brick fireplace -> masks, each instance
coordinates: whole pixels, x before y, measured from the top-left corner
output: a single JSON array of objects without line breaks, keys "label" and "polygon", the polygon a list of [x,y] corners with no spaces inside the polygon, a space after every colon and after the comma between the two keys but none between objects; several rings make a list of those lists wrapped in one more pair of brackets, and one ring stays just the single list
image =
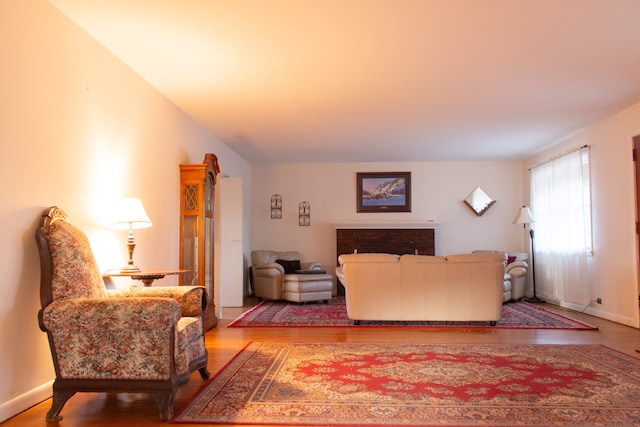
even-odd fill
[{"label": "brick fireplace", "polygon": [[352,223],[334,224],[336,231],[337,255],[348,253],[352,253],[356,250],[360,253],[370,252],[383,253],[408,254],[435,255],[435,231],[436,223],[430,222],[396,223]]}]

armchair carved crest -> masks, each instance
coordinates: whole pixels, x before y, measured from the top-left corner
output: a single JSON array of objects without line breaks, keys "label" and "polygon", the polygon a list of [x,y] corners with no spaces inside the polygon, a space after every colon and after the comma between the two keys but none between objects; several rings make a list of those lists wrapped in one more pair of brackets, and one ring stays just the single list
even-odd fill
[{"label": "armchair carved crest", "polygon": [[211,376],[207,369],[208,354],[205,347],[202,315],[207,303],[204,287],[195,286],[161,287],[132,287],[128,290],[111,291],[106,289],[88,241],[83,232],[69,222],[66,214],[56,206],[44,211],[35,235],[40,257],[41,273],[39,326],[48,336],[56,377],[53,386],[53,402],[46,418],[48,422],[61,420],[60,413],[65,403],[77,392],[140,392],[152,394],[160,407],[160,419],[167,420],[173,416],[173,402],[177,389],[187,383],[191,372],[198,370],[204,380]]}]

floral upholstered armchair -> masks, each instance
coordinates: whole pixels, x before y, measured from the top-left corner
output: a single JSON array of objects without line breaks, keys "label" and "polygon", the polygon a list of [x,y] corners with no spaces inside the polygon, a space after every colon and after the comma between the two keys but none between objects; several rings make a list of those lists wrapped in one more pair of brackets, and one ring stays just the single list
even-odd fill
[{"label": "floral upholstered armchair", "polygon": [[152,394],[160,407],[160,419],[167,420],[173,416],[173,401],[177,388],[187,383],[191,372],[198,370],[203,379],[209,378],[202,317],[207,301],[204,288],[196,286],[164,287],[133,287],[128,290],[106,290],[86,236],[67,220],[67,216],[57,206],[44,211],[36,235],[41,267],[41,309],[38,314],[40,328],[47,333],[52,355],[56,376],[53,386],[53,404],[46,416],[46,421],[57,421],[62,418],[59,414],[66,401],[77,392],[144,392]]}]

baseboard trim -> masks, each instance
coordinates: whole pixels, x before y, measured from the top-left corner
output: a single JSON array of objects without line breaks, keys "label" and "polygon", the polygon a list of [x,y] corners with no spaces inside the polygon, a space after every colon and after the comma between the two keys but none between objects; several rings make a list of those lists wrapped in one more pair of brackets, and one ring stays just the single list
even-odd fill
[{"label": "baseboard trim", "polygon": [[[1,423],[42,402],[52,396],[52,392],[53,380],[48,382],[28,391],[21,395],[4,403],[0,404],[0,423]],[[43,423],[45,421],[43,416]]]}]

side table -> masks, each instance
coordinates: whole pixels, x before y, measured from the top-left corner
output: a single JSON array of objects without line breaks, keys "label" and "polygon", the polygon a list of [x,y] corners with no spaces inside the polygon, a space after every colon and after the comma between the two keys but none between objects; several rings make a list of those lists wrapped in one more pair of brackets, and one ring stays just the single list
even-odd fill
[{"label": "side table", "polygon": [[140,280],[146,286],[151,286],[155,280],[160,279],[168,275],[183,275],[191,271],[189,270],[147,270],[131,271],[109,270],[103,273],[103,277],[131,277],[132,280]]}]

